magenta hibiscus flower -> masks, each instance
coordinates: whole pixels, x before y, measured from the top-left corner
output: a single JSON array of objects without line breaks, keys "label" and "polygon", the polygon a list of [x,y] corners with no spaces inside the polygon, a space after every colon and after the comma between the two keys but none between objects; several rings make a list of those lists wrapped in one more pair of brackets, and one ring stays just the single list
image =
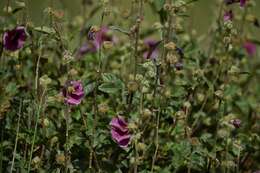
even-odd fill
[{"label": "magenta hibiscus flower", "polygon": [[129,133],[128,125],[127,123],[122,116],[117,116],[112,119],[110,123],[111,129],[111,134],[114,141],[118,143],[118,145],[122,148],[127,148],[129,144],[131,139],[131,135]]},{"label": "magenta hibiscus flower", "polygon": [[11,51],[15,51],[21,48],[22,48],[25,43],[27,37],[25,29],[26,28],[22,26],[18,26],[12,30],[4,32],[3,37],[3,47],[7,50]]},{"label": "magenta hibiscus flower", "polygon": [[84,96],[84,89],[82,84],[81,81],[70,81],[66,83],[65,86],[62,91],[63,95],[65,98],[65,103],[71,105],[77,105],[81,103],[82,99]]}]

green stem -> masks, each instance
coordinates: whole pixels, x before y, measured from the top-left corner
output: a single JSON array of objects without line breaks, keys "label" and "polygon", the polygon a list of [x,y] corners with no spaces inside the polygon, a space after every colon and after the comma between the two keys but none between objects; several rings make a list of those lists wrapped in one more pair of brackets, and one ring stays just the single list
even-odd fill
[{"label": "green stem", "polygon": [[20,103],[18,115],[18,122],[16,131],[16,135],[15,144],[13,152],[13,156],[10,170],[10,173],[12,173],[14,165],[14,162],[16,154],[17,145],[19,136],[18,133],[19,135],[20,121],[21,115],[22,105],[22,101],[20,101]]},{"label": "green stem", "polygon": [[155,144],[156,146],[152,161],[151,173],[153,173],[155,162],[156,160],[159,147],[159,130],[160,116],[160,111],[158,111],[157,114],[156,129],[156,133]]},{"label": "green stem", "polygon": [[[102,53],[102,46],[101,44],[98,54],[98,66],[97,73],[98,73],[95,80],[94,98],[93,109],[94,107],[94,119],[92,133],[91,151],[90,152],[89,167],[91,170],[92,166],[93,155],[94,149],[95,139],[95,135],[97,123],[98,113],[97,96],[97,91],[99,84],[100,77],[102,72],[101,73],[102,61],[101,57]],[[103,24],[104,18],[104,11],[103,11],[101,16],[100,25],[100,30]],[[96,161],[98,169],[99,169],[98,162],[96,158]]]},{"label": "green stem", "polygon": [[236,173],[240,173],[239,168],[240,160],[240,156],[241,148],[239,144],[239,150],[237,158],[237,164],[236,169]]},{"label": "green stem", "polygon": [[65,173],[69,172],[68,171],[68,159],[69,151],[68,147],[69,135],[69,119],[70,107],[68,106],[67,105],[65,114],[66,128],[66,135],[65,150]]},{"label": "green stem", "polygon": [[30,173],[31,165],[32,158],[34,146],[37,132],[38,124],[39,117],[41,112],[42,106],[43,96],[45,95],[46,87],[43,91],[41,99],[37,110],[36,119],[35,123],[36,123],[35,125],[33,137],[31,148],[29,159],[29,164],[28,168],[27,173]]},{"label": "green stem", "polygon": [[3,172],[2,169],[3,155],[3,134],[4,124],[2,120],[0,120],[1,128],[0,126],[1,130],[1,136],[0,151],[0,172],[2,173]]}]

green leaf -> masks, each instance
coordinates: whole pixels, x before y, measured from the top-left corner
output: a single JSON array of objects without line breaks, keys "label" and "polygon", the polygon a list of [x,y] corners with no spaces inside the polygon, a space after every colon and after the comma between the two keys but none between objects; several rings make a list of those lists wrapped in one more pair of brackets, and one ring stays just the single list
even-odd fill
[{"label": "green leaf", "polygon": [[93,83],[87,84],[84,88],[85,94],[87,95],[94,91],[94,87],[95,89],[96,82],[91,82]]},{"label": "green leaf", "polygon": [[40,32],[47,34],[54,34],[55,32],[56,31],[52,28],[44,26],[40,26],[42,27],[35,27],[34,30]]},{"label": "green leaf", "polygon": [[118,92],[121,88],[119,84],[118,86],[116,83],[108,82],[110,83],[105,83],[101,84],[98,88],[99,90],[105,92],[105,93],[114,94]]},{"label": "green leaf", "polygon": [[102,75],[102,79],[104,83],[99,86],[98,89],[103,92],[111,94],[114,94],[121,90],[122,90],[124,85],[122,81],[113,74],[111,73],[105,73],[103,74]]},{"label": "green leaf", "polygon": [[109,82],[121,80],[117,78],[114,74],[110,73],[103,73],[102,76],[102,80],[105,82]]}]

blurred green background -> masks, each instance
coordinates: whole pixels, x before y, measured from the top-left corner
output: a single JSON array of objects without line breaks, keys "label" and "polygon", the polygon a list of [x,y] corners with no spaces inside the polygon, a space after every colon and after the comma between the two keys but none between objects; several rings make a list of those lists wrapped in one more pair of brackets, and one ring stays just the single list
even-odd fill
[{"label": "blurred green background", "polygon": [[[29,9],[28,9],[30,20],[32,20],[35,25],[41,25],[42,23],[44,13],[43,12],[48,6],[53,5],[55,9],[64,10],[66,16],[70,22],[73,22],[75,16],[82,15],[83,13],[82,0],[26,0],[27,3],[29,3]],[[214,19],[218,10],[218,7],[216,6],[217,2],[222,0],[199,0],[190,7],[188,7],[188,13],[190,17],[186,20],[189,20],[188,24],[189,28],[188,30],[196,30],[198,35],[205,34],[209,29]],[[110,0],[111,4],[117,10],[119,14],[128,9],[129,11],[131,0]],[[251,33],[250,37],[257,40],[260,40],[260,29],[252,26],[248,26]],[[154,22],[159,20],[157,15],[152,14],[151,9],[145,9],[145,15],[146,19],[150,19],[148,23]],[[260,0],[254,0],[255,6],[252,11],[252,15],[253,14],[260,20]],[[87,13],[92,10],[95,5],[100,1],[98,0],[92,0],[93,5],[86,5],[85,12]],[[228,7],[236,9],[236,15],[242,14],[243,9],[239,8],[238,4]],[[0,8],[3,9],[7,3],[8,0],[0,0]],[[95,16],[92,20],[87,22],[95,24]],[[16,2],[14,0],[10,0],[11,6]],[[2,15],[4,10],[1,10],[0,16]],[[101,13],[97,13],[96,17],[101,17],[97,15]],[[87,2],[91,0],[84,0]]]}]

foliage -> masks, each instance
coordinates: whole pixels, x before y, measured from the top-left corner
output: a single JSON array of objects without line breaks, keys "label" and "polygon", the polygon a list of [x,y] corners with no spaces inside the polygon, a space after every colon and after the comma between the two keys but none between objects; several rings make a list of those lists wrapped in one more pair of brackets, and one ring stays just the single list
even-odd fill
[{"label": "foliage", "polygon": [[[0,34],[2,39],[0,47],[0,121],[1,125],[0,172],[113,172],[117,173],[130,172],[158,172],[162,173],[179,172],[253,172],[260,169],[260,77],[260,61],[257,50],[259,43],[249,31],[253,28],[259,29],[258,21],[251,11],[258,6],[254,0],[246,1],[246,5],[239,7],[239,3],[228,4],[224,1],[212,1],[215,5],[215,18],[208,33],[198,36],[195,30],[191,30],[187,21],[189,8],[196,4],[196,0],[139,0],[125,1],[131,5],[122,10],[118,8],[122,1],[104,0],[96,1],[82,0],[82,14],[72,19],[66,13],[66,9],[55,7],[51,0],[48,8],[44,9],[42,23],[39,27],[31,21],[28,12],[29,1],[16,1],[11,4],[8,0],[0,20]],[[118,115],[126,119],[131,138],[129,146],[123,149],[112,139],[110,121]],[[6,50],[5,34],[18,26],[25,26],[27,37],[23,47],[15,51]],[[81,81],[84,88],[84,98],[76,105],[68,105],[64,100],[74,94],[76,87],[67,86],[68,81]],[[224,13],[232,9],[232,16],[224,20],[223,16],[231,13]],[[155,24],[150,22],[149,15],[156,20]],[[15,35],[8,40],[15,41],[19,36]],[[64,90],[71,94],[63,94]],[[152,14],[146,15],[150,10]]]}]

